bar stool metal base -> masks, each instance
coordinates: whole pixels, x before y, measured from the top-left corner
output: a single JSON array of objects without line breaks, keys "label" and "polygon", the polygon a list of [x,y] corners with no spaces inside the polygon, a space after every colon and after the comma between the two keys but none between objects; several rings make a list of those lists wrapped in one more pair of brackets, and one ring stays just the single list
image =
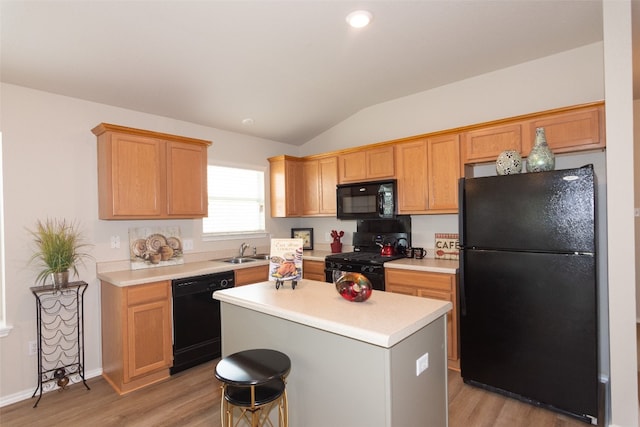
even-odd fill
[{"label": "bar stool metal base", "polygon": [[[251,427],[262,427],[266,426],[275,427],[269,416],[275,406],[278,408],[278,427],[288,427],[288,414],[286,390],[284,381],[280,379],[276,379],[260,386],[240,387],[227,384],[222,384],[222,398],[221,415],[223,427],[235,427],[239,426],[241,421],[246,421]],[[238,414],[237,418],[234,416]]]}]

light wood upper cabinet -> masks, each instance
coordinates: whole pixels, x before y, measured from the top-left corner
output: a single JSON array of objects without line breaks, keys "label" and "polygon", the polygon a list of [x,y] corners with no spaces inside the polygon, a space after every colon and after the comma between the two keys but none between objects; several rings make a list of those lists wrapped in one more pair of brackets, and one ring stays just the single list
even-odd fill
[{"label": "light wood upper cabinet", "polygon": [[207,148],[212,142],[102,123],[92,130],[98,140],[98,173],[99,215],[100,219],[151,219],[174,218],[199,218],[207,216]]},{"label": "light wood upper cabinet", "polygon": [[522,136],[524,123],[514,123],[502,125],[485,127],[463,133],[463,149],[462,151],[464,163],[476,163],[488,161],[495,161],[501,152],[508,150],[515,150],[522,154],[523,150]]},{"label": "light wood upper cabinet", "polygon": [[528,128],[523,147],[525,155],[529,153],[535,141],[536,128],[544,127],[548,145],[554,153],[560,153],[605,148],[604,125],[604,107],[600,105],[581,108],[539,117],[528,122]]},{"label": "light wood upper cabinet", "polygon": [[303,189],[302,193],[303,201],[303,205],[302,214],[306,216],[326,216],[335,215],[337,210],[336,201],[336,190],[338,171],[337,156],[331,156],[326,158],[314,159],[316,158],[305,159],[302,165],[302,173]]},{"label": "light wood upper cabinet", "polygon": [[284,155],[270,158],[268,160],[270,164],[270,191],[271,217],[296,217],[302,215],[303,203],[302,193],[303,191],[303,161],[299,158]]},{"label": "light wood upper cabinet", "polygon": [[453,213],[458,211],[458,181],[461,176],[460,145],[459,134],[448,134],[429,138],[427,140],[427,164],[428,184],[429,188],[428,192],[429,202],[428,208],[430,212]]},{"label": "light wood upper cabinet", "polygon": [[103,376],[119,394],[123,394],[169,377],[169,369],[173,364],[172,348],[171,297],[170,280],[124,287],[117,286],[102,281],[101,288],[102,338]]},{"label": "light wood upper cabinet", "polygon": [[402,214],[417,213],[456,213],[458,208],[458,180],[461,175],[459,140],[458,134],[448,134],[425,138],[420,138],[397,144],[395,154],[398,188],[398,212]]},{"label": "light wood upper cabinet", "polygon": [[394,163],[394,149],[393,145],[387,145],[382,147],[366,148],[353,152],[338,155],[339,167],[339,183],[370,181],[387,178],[392,178],[395,176]]},{"label": "light wood upper cabinet", "polygon": [[499,123],[475,127],[462,133],[462,163],[467,164],[490,162],[495,161],[500,153],[505,150],[518,150],[524,159],[532,149],[535,138],[536,128],[544,127],[548,145],[555,154],[601,149],[606,147],[604,119],[605,112],[603,102],[563,108],[502,120]]}]

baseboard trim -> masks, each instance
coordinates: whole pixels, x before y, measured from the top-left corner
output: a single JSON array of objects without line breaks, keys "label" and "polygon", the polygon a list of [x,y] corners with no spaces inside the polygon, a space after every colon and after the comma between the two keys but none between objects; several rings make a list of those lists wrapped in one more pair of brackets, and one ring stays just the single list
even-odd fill
[{"label": "baseboard trim", "polygon": [[[12,394],[13,395],[6,396],[0,399],[0,407],[2,407],[25,400],[31,398],[34,392],[34,388],[26,390]],[[101,376],[102,372],[102,368],[94,370],[85,372],[85,379],[90,379],[96,377]],[[51,391],[58,390],[58,387],[55,387],[50,390],[43,392],[43,395]]]}]

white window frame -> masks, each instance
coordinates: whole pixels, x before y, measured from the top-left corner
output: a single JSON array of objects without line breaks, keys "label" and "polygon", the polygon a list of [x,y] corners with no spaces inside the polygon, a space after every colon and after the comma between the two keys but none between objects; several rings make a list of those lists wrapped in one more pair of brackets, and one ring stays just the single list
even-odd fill
[{"label": "white window frame", "polygon": [[263,199],[264,221],[264,230],[249,231],[243,232],[215,232],[213,233],[204,231],[204,224],[205,220],[203,218],[202,231],[202,241],[211,241],[234,240],[240,238],[260,238],[269,237],[269,234],[266,230],[266,200],[267,194],[266,187],[267,183],[266,168],[249,165],[228,164],[220,163],[208,163],[207,168],[211,167],[221,167],[230,168],[251,170],[263,173]]}]

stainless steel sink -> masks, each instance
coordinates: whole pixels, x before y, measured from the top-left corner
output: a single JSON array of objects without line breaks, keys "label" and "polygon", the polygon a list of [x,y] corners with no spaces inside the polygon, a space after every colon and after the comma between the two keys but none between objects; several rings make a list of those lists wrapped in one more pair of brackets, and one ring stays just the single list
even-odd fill
[{"label": "stainless steel sink", "polygon": [[269,260],[270,258],[270,254],[266,253],[262,253],[264,254],[258,254],[249,256],[249,258],[255,259],[258,260]]},{"label": "stainless steel sink", "polygon": [[221,260],[221,261],[229,263],[236,264],[248,262],[253,262],[257,260],[255,258],[247,257],[232,257],[234,258],[229,258]]}]

